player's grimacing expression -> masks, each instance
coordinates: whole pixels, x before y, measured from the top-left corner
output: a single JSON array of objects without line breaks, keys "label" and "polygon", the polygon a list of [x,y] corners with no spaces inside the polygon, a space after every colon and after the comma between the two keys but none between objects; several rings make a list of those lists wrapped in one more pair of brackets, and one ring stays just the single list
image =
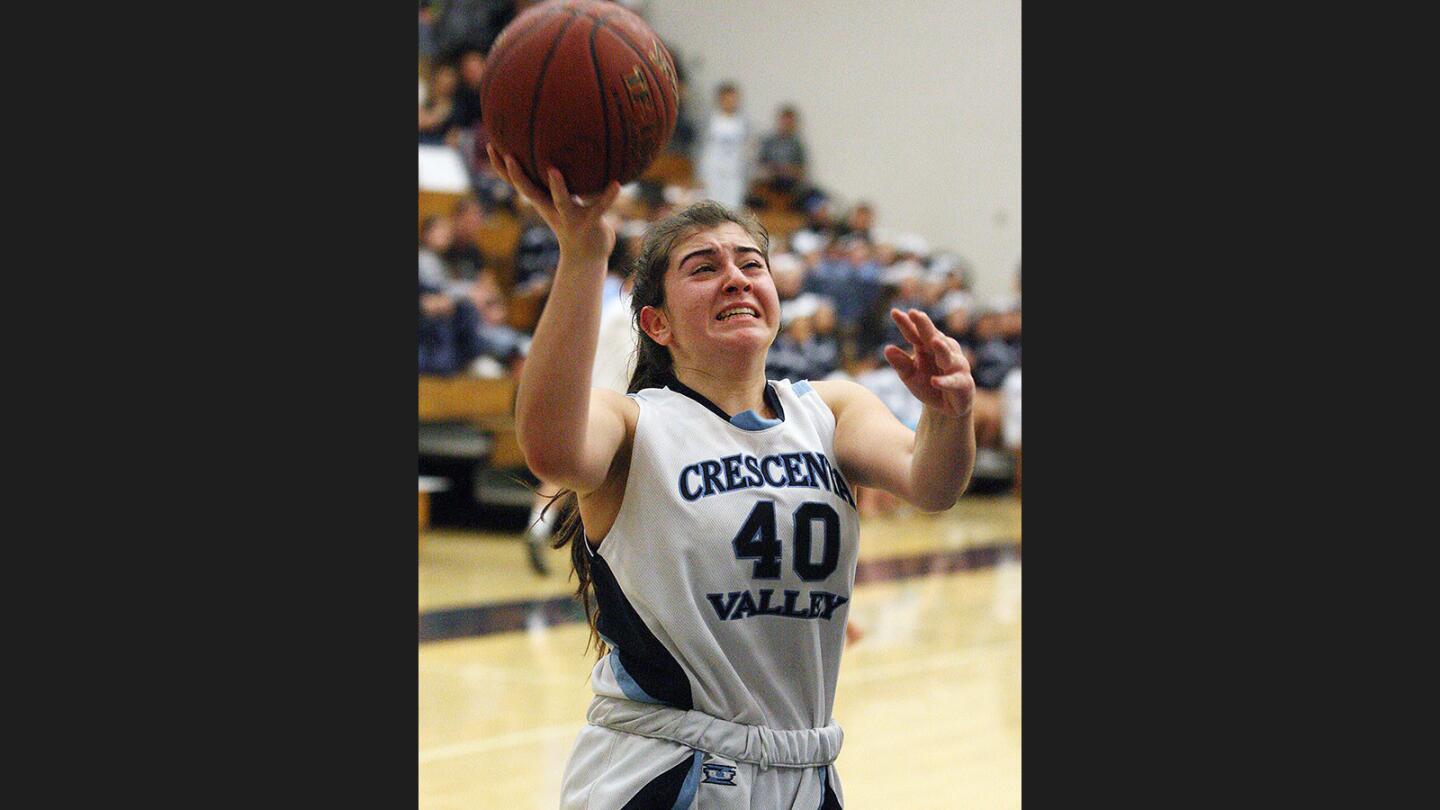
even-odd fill
[{"label": "player's grimacing expression", "polygon": [[709,351],[765,351],[774,340],[779,326],[779,300],[767,261],[753,237],[740,225],[730,222],[698,231],[679,241],[671,253],[665,279],[665,317],[655,321],[661,332],[651,336],[674,352],[702,362]]}]

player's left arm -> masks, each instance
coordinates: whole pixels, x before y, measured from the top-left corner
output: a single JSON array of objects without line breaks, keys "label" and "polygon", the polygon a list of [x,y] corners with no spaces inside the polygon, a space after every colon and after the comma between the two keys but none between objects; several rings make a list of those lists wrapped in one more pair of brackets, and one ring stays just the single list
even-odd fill
[{"label": "player's left arm", "polygon": [[884,489],[928,513],[950,509],[969,482],[975,459],[975,440],[972,414],[975,386],[969,366],[957,341],[941,333],[922,310],[891,311],[892,317],[911,346],[909,353],[893,345],[885,348],[885,356],[910,391],[925,405],[915,432],[904,426],[872,392],[852,382],[823,381],[812,384],[836,416],[835,450],[840,467],[856,484]]}]

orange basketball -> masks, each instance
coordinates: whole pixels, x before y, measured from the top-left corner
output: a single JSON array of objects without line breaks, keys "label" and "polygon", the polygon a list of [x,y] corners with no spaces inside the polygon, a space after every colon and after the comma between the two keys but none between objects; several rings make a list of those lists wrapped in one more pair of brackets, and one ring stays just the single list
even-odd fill
[{"label": "orange basketball", "polygon": [[625,184],[639,177],[673,135],[677,119],[678,86],[673,59],[650,27],[637,15],[620,5],[602,0],[549,0],[518,15],[500,34],[489,53],[480,93],[484,124],[494,144],[514,157],[533,182],[545,189],[544,170],[552,165],[563,173],[573,194],[587,195],[600,192],[613,180]]}]

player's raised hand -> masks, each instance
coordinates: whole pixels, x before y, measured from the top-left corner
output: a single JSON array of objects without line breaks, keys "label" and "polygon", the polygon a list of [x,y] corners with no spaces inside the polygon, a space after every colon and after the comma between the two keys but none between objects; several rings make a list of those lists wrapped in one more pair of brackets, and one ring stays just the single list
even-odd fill
[{"label": "player's raised hand", "polygon": [[907,387],[924,405],[950,417],[961,417],[970,413],[974,402],[975,384],[967,361],[958,342],[940,332],[923,311],[912,309],[907,312],[892,308],[891,316],[912,348],[909,353],[894,345],[887,345],[884,350],[885,356]]},{"label": "player's raised hand", "polygon": [[530,202],[556,235],[562,252],[581,258],[608,258],[616,240],[615,227],[604,215],[618,196],[620,185],[614,181],[600,194],[584,199],[570,194],[563,176],[554,167],[547,170],[548,190],[543,190],[532,182],[511,155],[499,152],[492,143],[486,145],[492,169]]}]

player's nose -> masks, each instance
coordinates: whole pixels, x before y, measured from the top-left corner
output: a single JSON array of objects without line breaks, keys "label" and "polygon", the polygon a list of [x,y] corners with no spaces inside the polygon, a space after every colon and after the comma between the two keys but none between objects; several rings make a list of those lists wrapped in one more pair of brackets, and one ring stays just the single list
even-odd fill
[{"label": "player's nose", "polygon": [[749,291],[751,287],[751,281],[735,262],[727,261],[725,269],[725,292]]}]

